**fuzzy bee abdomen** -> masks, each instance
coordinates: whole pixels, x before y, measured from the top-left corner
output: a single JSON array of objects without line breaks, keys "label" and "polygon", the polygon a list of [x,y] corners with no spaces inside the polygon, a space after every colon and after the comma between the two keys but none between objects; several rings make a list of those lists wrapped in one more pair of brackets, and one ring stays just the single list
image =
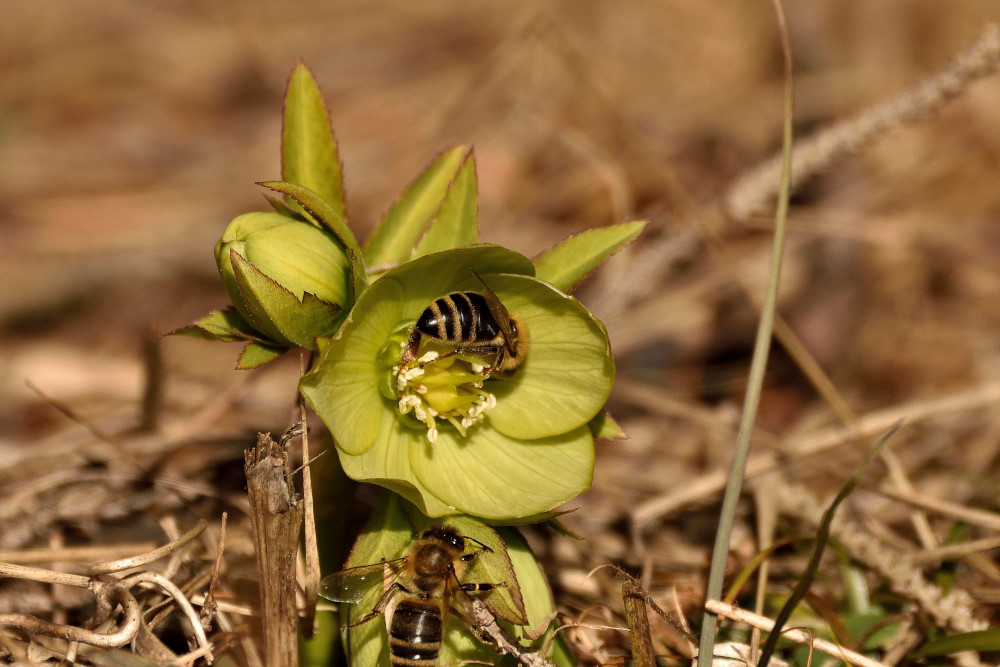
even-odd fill
[{"label": "fuzzy bee abdomen", "polygon": [[470,343],[493,340],[500,332],[500,328],[490,314],[489,307],[484,296],[476,292],[456,292],[437,299],[424,310],[417,322],[416,328],[423,334],[442,341],[454,343]]},{"label": "fuzzy bee abdomen", "polygon": [[396,667],[429,667],[436,666],[441,647],[442,635],[442,619],[440,606],[432,602],[427,604],[409,600],[400,602],[393,613],[389,630],[390,656],[391,663]]}]

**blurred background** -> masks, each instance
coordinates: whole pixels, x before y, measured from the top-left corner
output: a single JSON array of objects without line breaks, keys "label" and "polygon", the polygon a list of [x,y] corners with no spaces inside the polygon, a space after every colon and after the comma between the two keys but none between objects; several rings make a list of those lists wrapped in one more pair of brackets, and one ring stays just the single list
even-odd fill
[{"label": "blurred background", "polygon": [[[771,215],[719,224],[711,241],[699,237],[694,221],[717,208],[730,183],[780,148],[782,64],[771,3],[597,2],[468,3],[456,1],[272,2],[37,2],[5,3],[0,46],[0,494],[22,498],[17,482],[100,459],[88,429],[109,433],[131,424],[142,406],[145,342],[226,303],[211,249],[231,217],[266,206],[255,182],[279,178],[280,115],[285,80],[298,58],[304,59],[325,91],[344,166],[349,220],[361,239],[435,153],[458,143],[474,143],[480,186],[480,236],[531,256],[577,230],[636,219],[653,220],[646,236],[610,263],[578,296],[607,322],[618,361],[620,382],[610,406],[633,438],[599,446],[595,486],[566,522],[588,540],[545,552],[571,605],[601,591],[581,574],[607,560],[649,567],[673,581],[685,577],[696,598],[717,514],[714,498],[648,524],[641,551],[623,526],[630,509],[695,477],[727,466],[757,320],[744,288],[761,293],[770,247]],[[970,391],[1000,381],[1000,76],[975,83],[948,106],[891,133],[809,181],[793,201],[780,311],[856,415]],[[803,1],[786,6],[796,71],[796,126],[800,137],[905,91],[964,51],[1000,13],[995,0]],[[246,432],[283,430],[289,422],[299,361],[290,357],[252,375],[233,370],[239,347],[170,338],[162,341],[164,443],[147,466],[237,494]],[[903,466],[926,492],[996,510],[1000,429],[995,400],[978,410],[920,423],[901,442]],[[792,359],[776,346],[759,422],[762,447],[838,422]],[[44,543],[52,525],[72,526],[76,539],[103,539],[108,503],[120,502],[117,520],[133,511],[118,492],[90,496],[93,507],[69,504],[2,536],[6,550]],[[852,448],[796,473],[822,491],[826,474],[842,481],[862,450]],[[890,506],[885,521],[907,535],[905,515]],[[7,505],[0,516],[21,522],[24,513]],[[647,269],[637,281],[635,258]]]}]

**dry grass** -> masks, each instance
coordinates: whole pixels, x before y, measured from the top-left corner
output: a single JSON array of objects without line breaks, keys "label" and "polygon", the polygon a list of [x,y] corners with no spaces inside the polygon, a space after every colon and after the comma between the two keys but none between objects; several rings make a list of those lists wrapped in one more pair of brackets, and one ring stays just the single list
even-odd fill
[{"label": "dry grass", "polygon": [[[696,622],[723,478],[727,471],[770,244],[770,217],[723,217],[723,201],[779,143],[781,66],[769,3],[542,2],[521,4],[377,1],[345,7],[311,0],[287,8],[270,2],[162,4],[10,5],[0,32],[0,379],[0,559],[81,574],[95,561],[140,553],[176,539],[203,518],[209,529],[158,567],[200,601],[214,570],[221,513],[229,511],[222,575],[215,589],[223,622],[208,639],[239,664],[254,664],[254,565],[241,455],[257,431],[282,432],[294,415],[295,358],[251,374],[231,372],[237,349],[187,340],[164,340],[161,366],[143,359],[145,333],[180,327],[225,300],[209,250],[229,218],[263,203],[252,182],[277,177],[280,103],[285,77],[300,55],[310,64],[327,95],[341,147],[352,224],[365,231],[436,151],[465,141],[476,145],[483,237],[532,255],[575,230],[642,217],[653,218],[652,231],[606,266],[579,295],[609,325],[620,377],[610,406],[632,439],[599,446],[595,484],[565,520],[584,542],[531,533],[565,615],[596,625],[622,626],[621,582],[607,569],[585,578],[593,567],[612,561],[633,571],[660,606]],[[810,533],[823,507],[880,432],[901,415],[908,420],[834,531],[879,604],[909,617],[885,663],[902,660],[930,623],[952,631],[1000,624],[1000,571],[993,539],[1000,527],[1000,122],[1000,77],[969,84],[958,98],[902,127],[879,128],[859,154],[828,160],[794,200],[779,312],[787,327],[772,357],[760,413],[750,483],[731,549],[734,575],[767,542]],[[801,2],[787,8],[797,69],[798,122],[802,136],[892,98],[946,65],[1000,16],[992,0],[894,2]],[[70,587],[0,583],[0,613],[44,614],[54,622],[78,623],[89,617],[91,596]],[[610,663],[629,647],[622,632],[577,628],[569,636],[584,663]],[[0,631],[0,659],[44,660],[67,651],[65,642]],[[831,557],[810,601],[819,616],[844,607],[846,576]],[[770,561],[771,590],[785,593],[801,570],[803,554],[787,546]],[[661,656],[688,650],[682,634],[653,618],[654,649]],[[142,418],[144,379],[163,379],[155,428]],[[950,596],[935,594],[935,576],[952,576]],[[968,552],[935,551],[954,539],[973,545]],[[145,610],[153,593],[133,590]]]}]

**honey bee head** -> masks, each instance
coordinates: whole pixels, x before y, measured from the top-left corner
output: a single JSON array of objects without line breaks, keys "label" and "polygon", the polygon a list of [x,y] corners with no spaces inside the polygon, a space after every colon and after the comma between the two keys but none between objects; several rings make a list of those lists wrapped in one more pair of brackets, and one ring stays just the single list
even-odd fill
[{"label": "honey bee head", "polygon": [[523,365],[527,357],[529,342],[526,325],[520,315],[510,314],[506,335],[503,340],[503,354],[493,370],[494,375],[499,378],[508,378]]},{"label": "honey bee head", "polygon": [[445,580],[448,575],[455,571],[455,563],[460,561],[465,549],[465,541],[457,531],[446,526],[434,526],[423,531],[417,543],[413,548],[411,557],[417,585],[426,591],[431,590]]}]

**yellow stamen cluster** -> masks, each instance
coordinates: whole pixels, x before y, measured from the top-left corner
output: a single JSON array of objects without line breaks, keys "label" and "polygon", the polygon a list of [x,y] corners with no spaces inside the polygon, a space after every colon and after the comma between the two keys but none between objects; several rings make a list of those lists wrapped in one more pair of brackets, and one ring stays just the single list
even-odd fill
[{"label": "yellow stamen cluster", "polygon": [[482,420],[484,412],[496,405],[495,396],[483,390],[484,366],[453,356],[438,359],[439,355],[436,351],[429,351],[411,364],[393,367],[399,401],[398,408],[402,414],[414,413],[415,418],[427,426],[427,438],[433,444],[438,436],[438,420],[444,420],[452,424],[457,431],[465,437],[468,428]]}]

